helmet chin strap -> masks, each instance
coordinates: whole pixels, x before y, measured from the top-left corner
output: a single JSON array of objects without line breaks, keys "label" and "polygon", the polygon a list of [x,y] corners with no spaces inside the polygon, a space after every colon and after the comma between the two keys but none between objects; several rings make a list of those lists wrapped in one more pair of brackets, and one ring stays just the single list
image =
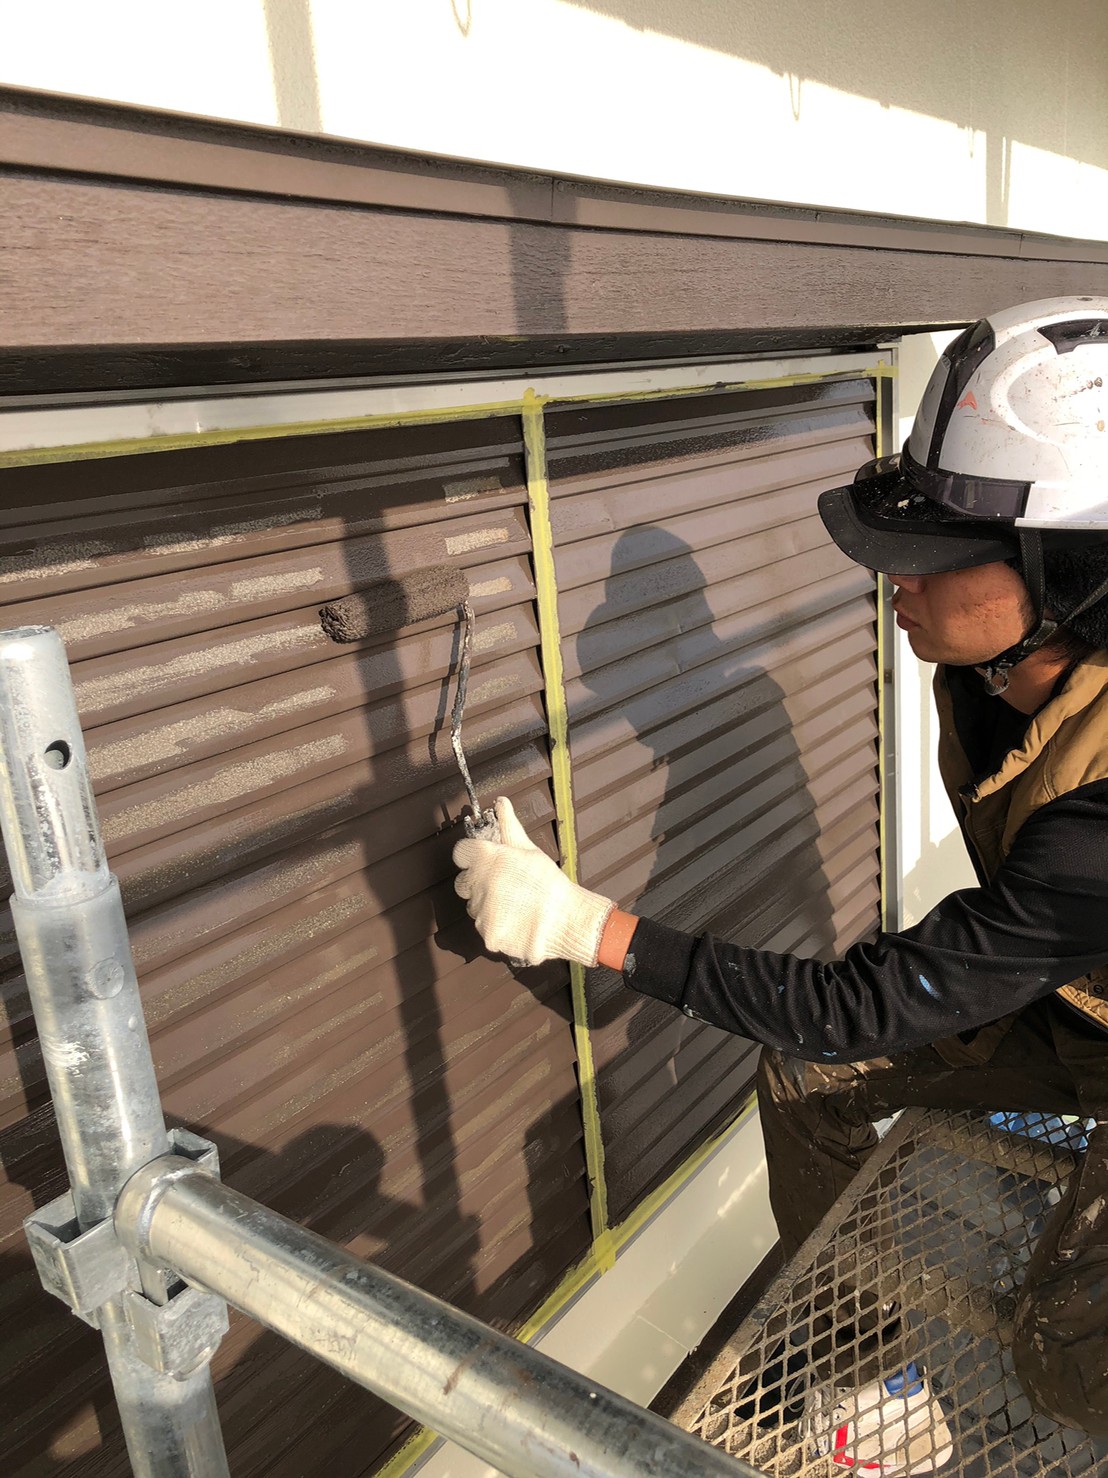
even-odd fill
[{"label": "helmet chin strap", "polygon": [[988,693],[998,697],[1008,689],[1010,669],[1015,666],[1040,647],[1054,635],[1059,623],[1045,616],[1045,573],[1042,541],[1038,531],[1021,529],[1019,533],[1020,555],[1020,572],[1030,595],[1033,611],[1033,622],[1030,632],[1019,641],[979,667]]},{"label": "helmet chin strap", "polygon": [[1059,628],[1095,604],[1108,593],[1108,577],[1088,597],[1064,616],[1054,619],[1045,615],[1045,567],[1041,535],[1037,529],[1021,529],[1019,533],[1021,574],[1030,596],[1033,610],[1033,622],[1030,632],[1020,641],[977,668],[985,679],[986,691],[993,696],[1000,696],[1008,689],[1010,669],[1038,650],[1055,635]]}]

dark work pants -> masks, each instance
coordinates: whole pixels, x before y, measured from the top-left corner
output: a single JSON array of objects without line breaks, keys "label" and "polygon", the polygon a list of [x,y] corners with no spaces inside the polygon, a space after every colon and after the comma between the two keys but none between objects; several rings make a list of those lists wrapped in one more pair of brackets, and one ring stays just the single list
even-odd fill
[{"label": "dark work pants", "polygon": [[[891,1058],[848,1064],[815,1064],[764,1049],[759,1067],[758,1094],[768,1162],[771,1202],[785,1251],[791,1255],[811,1233],[878,1141],[872,1123],[901,1108],[919,1106],[965,1111],[1007,1110],[1078,1115],[1099,1121],[1062,1201],[1051,1213],[1028,1266],[1017,1310],[1013,1354],[1017,1375],[1033,1404],[1060,1422],[1100,1437],[1108,1436],[1108,1037],[1085,1025],[1062,1004],[1049,998],[1018,1014],[985,1061],[975,1061],[972,1047],[957,1067],[930,1046]],[[947,1056],[959,1056],[957,1043]]]}]

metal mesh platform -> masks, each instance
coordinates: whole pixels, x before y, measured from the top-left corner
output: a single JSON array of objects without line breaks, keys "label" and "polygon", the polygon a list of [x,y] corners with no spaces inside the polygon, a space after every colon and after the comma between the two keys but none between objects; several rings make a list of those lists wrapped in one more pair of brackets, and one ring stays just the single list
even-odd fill
[{"label": "metal mesh platform", "polygon": [[1084,1145],[1084,1125],[1037,1116],[964,1115],[917,1109],[903,1114],[814,1234],[779,1274],[672,1419],[773,1478],[832,1478],[854,1465],[811,1454],[799,1428],[804,1391],[813,1380],[854,1388],[913,1359],[926,1370],[953,1435],[954,1453],[942,1471],[963,1478],[1022,1478],[1108,1473],[1108,1442],[1096,1441],[1034,1413],[1013,1375],[1009,1347],[1017,1295],[1031,1250]]}]

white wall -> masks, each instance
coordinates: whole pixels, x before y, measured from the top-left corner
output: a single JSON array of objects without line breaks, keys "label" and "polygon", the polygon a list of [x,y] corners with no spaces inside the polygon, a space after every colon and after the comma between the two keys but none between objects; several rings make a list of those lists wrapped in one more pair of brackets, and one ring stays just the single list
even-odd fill
[{"label": "white wall", "polygon": [[[976,879],[938,772],[936,759],[937,719],[931,691],[934,665],[917,661],[903,631],[895,631],[894,669],[896,674],[895,711],[897,761],[897,843],[902,927],[914,924],[943,896],[960,888],[973,885]],[[907,439],[918,404],[934,365],[953,333],[907,335],[899,345],[899,413],[898,448]]]},{"label": "white wall", "polygon": [[1108,2],[1097,0],[802,0],[382,0],[0,0],[0,81],[541,169],[701,192],[925,216],[1108,239]]}]

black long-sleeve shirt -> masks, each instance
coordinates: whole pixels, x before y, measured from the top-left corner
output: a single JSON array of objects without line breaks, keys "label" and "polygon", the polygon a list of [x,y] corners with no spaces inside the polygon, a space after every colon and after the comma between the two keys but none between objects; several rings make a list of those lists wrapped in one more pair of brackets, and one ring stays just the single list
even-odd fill
[{"label": "black long-sleeve shirt", "polygon": [[1004,863],[988,884],[950,894],[912,928],[852,947],[841,961],[826,964],[690,935],[645,919],[637,923],[624,972],[628,986],[678,1007],[688,1015],[809,1060],[850,1061],[904,1051],[990,1023],[1108,963],[1108,781],[1097,781],[1065,794],[1037,810],[1021,828]]}]

